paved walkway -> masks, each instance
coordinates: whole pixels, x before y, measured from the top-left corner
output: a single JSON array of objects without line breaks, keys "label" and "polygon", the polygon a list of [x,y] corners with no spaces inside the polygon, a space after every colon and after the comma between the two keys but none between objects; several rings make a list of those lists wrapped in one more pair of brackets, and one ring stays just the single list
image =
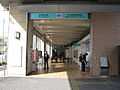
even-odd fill
[{"label": "paved walkway", "polygon": [[31,73],[32,74],[27,76],[29,77],[33,77],[48,78],[92,78],[90,75],[89,71],[85,72],[87,73],[82,73],[82,71],[80,71],[79,67],[76,63],[72,62],[73,63],[50,63],[49,66],[50,66],[48,72],[47,70],[45,71],[43,70],[43,66],[39,66],[41,67],[35,72]]},{"label": "paved walkway", "polygon": [[53,78],[49,79],[51,78],[29,78],[25,77],[27,78],[0,78],[0,90],[71,90],[71,87],[68,79],[54,79],[56,78],[52,79]]},{"label": "paved walkway", "polygon": [[78,79],[72,78],[68,80],[68,79],[49,78],[34,78],[26,77],[24,78],[0,78],[0,90],[120,90],[120,78],[109,78],[103,79],[105,78],[100,78]]},{"label": "paved walkway", "polygon": [[69,80],[71,81],[73,90],[120,90],[120,78],[96,78],[82,79],[78,78],[76,79],[73,78]]},{"label": "paved walkway", "polygon": [[47,71],[45,71],[41,68],[40,70],[39,68],[37,72],[30,73],[32,74],[25,77],[20,78],[6,77],[0,77],[0,90],[120,90],[120,78],[95,78],[91,77],[89,72],[83,73],[80,71],[78,65],[74,63],[51,63],[50,65],[50,69]]}]

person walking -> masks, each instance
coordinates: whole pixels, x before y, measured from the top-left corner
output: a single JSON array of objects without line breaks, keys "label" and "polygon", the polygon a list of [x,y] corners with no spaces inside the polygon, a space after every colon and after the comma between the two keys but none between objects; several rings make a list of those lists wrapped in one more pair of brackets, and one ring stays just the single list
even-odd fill
[{"label": "person walking", "polygon": [[86,53],[84,54],[82,59],[83,59],[81,63],[82,63],[82,72],[85,72],[85,64],[87,64],[86,57],[88,54],[89,53]]},{"label": "person walking", "polygon": [[44,60],[44,70],[46,70],[46,64],[47,66],[47,71],[49,68],[48,64],[49,54],[48,56],[47,51],[45,51]]}]

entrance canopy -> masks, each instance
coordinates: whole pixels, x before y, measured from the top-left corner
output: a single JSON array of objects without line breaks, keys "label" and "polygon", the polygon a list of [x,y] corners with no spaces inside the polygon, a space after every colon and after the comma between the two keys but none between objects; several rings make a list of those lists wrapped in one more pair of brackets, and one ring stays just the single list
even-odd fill
[{"label": "entrance canopy", "polygon": [[62,2],[60,3],[64,2],[62,3],[69,2],[74,2],[87,3],[109,3],[107,4],[114,3],[120,3],[120,1],[118,0],[0,0],[2,2],[7,2],[5,3],[11,2],[15,2],[13,3],[19,2],[24,4],[28,4],[39,3],[52,2],[58,2],[56,3],[60,2],[58,3]]},{"label": "entrance canopy", "polygon": [[120,0],[0,0],[0,2],[4,7],[8,7],[9,5],[9,3],[16,3],[29,4],[34,4],[47,3],[73,3],[71,4],[75,3],[79,4],[77,3],[82,4],[120,4]]},{"label": "entrance canopy", "polygon": [[[36,15],[35,14],[35,13],[32,13],[31,12],[29,19],[33,21],[33,25],[35,29],[39,31],[40,34],[45,35],[46,35],[47,41],[55,45],[66,45],[73,44],[73,43],[78,41],[85,37],[86,36],[90,33],[90,20],[88,14],[89,13],[36,13],[40,15]],[[51,14],[52,14],[52,18],[51,15]],[[33,16],[32,14],[33,14],[34,14]],[[57,16],[58,15],[60,16]]]}]

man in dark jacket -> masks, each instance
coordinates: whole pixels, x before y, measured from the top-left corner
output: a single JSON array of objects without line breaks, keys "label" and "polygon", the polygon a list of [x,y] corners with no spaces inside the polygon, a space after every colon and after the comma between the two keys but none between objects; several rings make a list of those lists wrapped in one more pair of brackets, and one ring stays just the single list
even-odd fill
[{"label": "man in dark jacket", "polygon": [[85,53],[83,56],[82,65],[82,71],[85,72],[85,64],[87,64],[86,57],[88,54],[89,53]]},{"label": "man in dark jacket", "polygon": [[49,69],[48,63],[49,55],[48,56],[47,51],[45,51],[44,60],[44,70],[46,70],[46,63],[47,65],[47,69]]}]

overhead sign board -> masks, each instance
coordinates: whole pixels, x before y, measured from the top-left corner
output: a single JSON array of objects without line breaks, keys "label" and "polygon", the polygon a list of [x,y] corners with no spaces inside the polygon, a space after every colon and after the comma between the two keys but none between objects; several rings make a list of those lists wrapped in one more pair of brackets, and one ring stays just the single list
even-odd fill
[{"label": "overhead sign board", "polygon": [[56,18],[56,13],[30,13],[29,16],[30,19],[34,19],[47,18]]},{"label": "overhead sign board", "polygon": [[79,19],[88,19],[89,17],[88,13],[29,13],[29,19],[45,19],[43,18],[48,19],[65,19],[69,18],[68,19],[70,18],[73,19],[71,18],[76,19],[74,18]]},{"label": "overhead sign board", "polygon": [[74,46],[80,46],[80,44],[74,44]]},{"label": "overhead sign board", "polygon": [[56,50],[56,52],[62,52],[64,50]]},{"label": "overhead sign board", "polygon": [[63,13],[62,16],[64,18],[84,18],[82,19],[87,18],[88,18],[88,13]]}]

